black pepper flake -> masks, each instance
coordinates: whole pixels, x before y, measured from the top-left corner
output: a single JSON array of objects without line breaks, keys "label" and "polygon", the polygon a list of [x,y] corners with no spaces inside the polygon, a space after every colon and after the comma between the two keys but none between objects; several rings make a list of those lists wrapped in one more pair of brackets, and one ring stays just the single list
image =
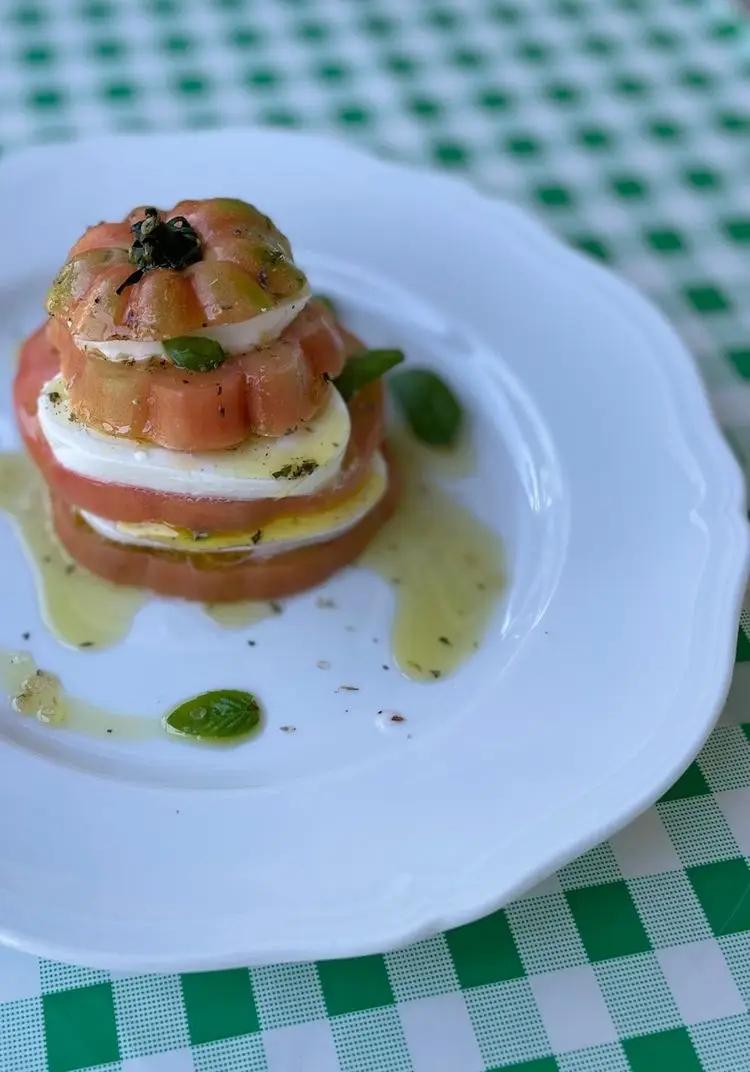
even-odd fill
[{"label": "black pepper flake", "polygon": [[65,566],[65,571],[66,575],[71,576],[76,570],[76,565],[71,563]]},{"label": "black pepper flake", "polygon": [[182,382],[185,385],[189,385],[189,382],[191,381],[183,379]]},{"label": "black pepper flake", "polygon": [[256,646],[257,641],[248,638],[247,642],[248,646],[252,647]]},{"label": "black pepper flake", "polygon": [[316,600],[316,607],[323,609],[330,609],[337,607],[335,602],[332,598],[320,596]]},{"label": "black pepper flake", "polygon": [[252,534],[251,538],[251,542],[255,545],[261,540],[262,536],[262,530],[258,529]]},{"label": "black pepper flake", "polygon": [[30,639],[31,633],[27,631],[27,632],[22,633],[22,638],[24,641],[28,641]]},{"label": "black pepper flake", "polygon": [[391,668],[386,664],[382,664],[382,669],[387,671]]},{"label": "black pepper flake", "polygon": [[396,713],[392,713],[389,720],[394,723],[402,723],[406,721],[405,717],[403,715]]},{"label": "black pepper flake", "polygon": [[222,418],[225,417],[225,406],[221,405],[218,410],[219,414]]},{"label": "black pepper flake", "polygon": [[418,672],[422,672],[423,668],[420,664],[412,660],[407,660],[407,664],[418,671]]},{"label": "black pepper flake", "polygon": [[89,648],[95,646],[93,641],[84,641],[79,644],[79,647],[84,648]]},{"label": "black pepper flake", "polygon": [[356,691],[360,691],[359,687],[348,685],[340,685],[336,691],[338,692],[345,691],[352,692]]},{"label": "black pepper flake", "polygon": [[452,646],[452,643],[448,637],[444,636],[440,636],[439,638],[439,642],[447,646]]},{"label": "black pepper flake", "polygon": [[60,402],[61,394],[57,391],[51,391],[48,395],[49,400],[54,406]]},{"label": "black pepper flake", "polygon": [[441,677],[442,672],[439,670],[434,669],[430,669],[429,673],[431,674],[433,678],[438,679]]},{"label": "black pepper flake", "polygon": [[221,396],[222,394],[223,389],[221,384],[217,384],[217,396]]},{"label": "black pepper flake", "polygon": [[109,728],[105,731],[109,734],[112,734],[113,732],[114,731],[110,728]]},{"label": "black pepper flake", "polygon": [[273,613],[277,615],[281,614],[283,612],[283,608],[282,604],[277,601],[270,601],[269,605]]},{"label": "black pepper flake", "polygon": [[279,729],[283,732],[291,733],[296,732],[296,726],[290,725],[282,725]]}]

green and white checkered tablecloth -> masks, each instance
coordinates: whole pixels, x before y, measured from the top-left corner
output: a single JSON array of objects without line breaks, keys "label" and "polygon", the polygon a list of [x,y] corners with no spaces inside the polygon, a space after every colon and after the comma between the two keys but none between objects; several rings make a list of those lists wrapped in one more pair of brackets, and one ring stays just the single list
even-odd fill
[{"label": "green and white checkered tablecloth", "polygon": [[[728,0],[19,0],[0,0],[0,143],[3,147],[106,131],[260,122],[331,129],[385,152],[462,172],[483,187],[534,208],[560,233],[629,276],[665,308],[696,353],[727,432],[744,465],[750,464],[750,28]],[[58,1072],[95,1068],[109,1072],[488,1072],[499,1068],[527,1072],[744,1072],[750,1065],[750,625],[739,636],[735,684],[725,714],[698,759],[665,797],[631,826],[496,915],[396,953],[340,962],[244,969],[179,977],[110,975],[0,950],[0,1072]]]}]

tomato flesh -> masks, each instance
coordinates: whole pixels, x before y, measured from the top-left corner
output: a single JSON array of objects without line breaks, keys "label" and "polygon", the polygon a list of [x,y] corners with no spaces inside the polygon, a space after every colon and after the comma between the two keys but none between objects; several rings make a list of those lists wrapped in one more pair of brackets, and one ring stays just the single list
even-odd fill
[{"label": "tomato flesh", "polygon": [[130,547],[108,540],[91,529],[75,510],[58,497],[53,497],[53,517],[57,535],[71,556],[90,571],[114,583],[143,587],[160,594],[201,601],[226,602],[249,599],[271,599],[299,592],[320,583],[352,561],[361,553],[393,510],[397,496],[397,485],[389,465],[389,487],[383,499],[353,528],[328,542],[315,544],[267,558],[248,553],[199,555]]},{"label": "tomato flesh", "polygon": [[383,393],[380,383],[370,385],[350,399],[351,434],[341,471],[336,481],[314,495],[249,501],[186,496],[94,480],[66,469],[57,462],[41,430],[36,416],[38,396],[43,384],[59,372],[59,357],[42,325],[22,346],[14,388],[14,401],[17,421],[27,448],[55,495],[67,503],[102,517],[125,522],[157,521],[194,531],[248,531],[261,527],[277,517],[308,513],[332,506],[350,495],[364,479],[369,463],[383,436]]},{"label": "tomato flesh", "polygon": [[61,372],[65,380],[73,413],[81,421],[112,434],[147,440],[174,450],[193,451],[224,449],[240,444],[251,434],[281,436],[316,414],[327,392],[327,378],[336,378],[349,354],[359,347],[356,339],[341,331],[322,305],[311,302],[273,344],[229,357],[220,367],[210,372],[194,372],[177,367],[168,360],[132,363],[110,361],[83,352],[75,344],[70,333],[58,319],[51,319],[47,329],[51,345],[59,351]]}]

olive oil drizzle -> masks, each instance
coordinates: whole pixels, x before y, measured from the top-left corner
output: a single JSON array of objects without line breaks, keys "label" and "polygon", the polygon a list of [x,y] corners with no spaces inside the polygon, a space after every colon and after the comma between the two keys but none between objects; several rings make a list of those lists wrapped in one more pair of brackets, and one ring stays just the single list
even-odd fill
[{"label": "olive oil drizzle", "polygon": [[144,740],[165,736],[160,721],[143,716],[115,714],[90,702],[67,693],[58,677],[48,671],[38,668],[32,656],[25,652],[0,650],[0,684],[10,698],[11,706],[18,714],[34,718],[41,723],[83,733],[89,736],[125,740]]},{"label": "olive oil drizzle", "polygon": [[[400,506],[360,559],[360,564],[378,573],[394,587],[396,603],[392,633],[392,649],[399,668],[411,679],[430,682],[450,674],[477,649],[505,581],[500,538],[439,487],[434,478],[464,476],[474,467],[474,452],[466,435],[450,450],[424,447],[401,427],[390,438],[403,483]],[[104,648],[122,639],[148,593],[110,583],[77,566],[66,554],[52,533],[44,485],[33,464],[21,453],[0,454],[0,509],[12,517],[33,568],[42,615],[48,627],[63,643],[85,650]],[[43,670],[32,691],[41,706],[36,716],[45,721],[47,704],[65,713],[65,722],[80,728],[86,717],[90,726],[114,722],[104,711],[93,717],[94,706],[68,699],[56,679],[50,681]],[[281,611],[278,602],[205,603],[204,610],[215,623],[232,630],[251,626]],[[28,656],[0,652],[0,676],[15,681]],[[133,733],[140,723],[138,716],[132,716]],[[122,728],[126,724],[119,715],[113,720]],[[28,697],[21,704],[34,704]]]},{"label": "olive oil drizzle", "polygon": [[451,673],[478,648],[491,615],[504,586],[504,568],[501,538],[435,483],[432,476],[466,472],[472,463],[471,446],[464,440],[457,452],[419,447],[410,434],[398,429],[390,441],[403,483],[400,505],[392,518],[377,535],[360,560],[394,586],[396,598],[391,646],[398,666],[407,677],[422,681],[435,681]]},{"label": "olive oil drizzle", "polygon": [[52,532],[45,487],[35,467],[22,452],[0,453],[0,509],[12,518],[33,571],[42,616],[50,631],[65,644],[79,648],[98,649],[114,645],[127,634],[136,613],[145,600],[146,594],[140,590],[110,583],[77,566],[65,552]]}]

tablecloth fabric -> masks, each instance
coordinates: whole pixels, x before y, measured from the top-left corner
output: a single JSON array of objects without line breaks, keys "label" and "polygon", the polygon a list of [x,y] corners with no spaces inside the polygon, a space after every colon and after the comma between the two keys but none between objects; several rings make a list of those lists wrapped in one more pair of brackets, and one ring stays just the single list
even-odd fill
[{"label": "tablecloth fabric", "polygon": [[[100,132],[257,122],[331,130],[381,152],[446,168],[542,214],[558,233],[630,277],[670,315],[697,357],[730,440],[744,465],[750,467],[750,30],[739,9],[720,0],[143,0],[0,1],[0,147],[69,138]],[[750,614],[739,634],[735,683],[725,713],[699,757],[661,801],[631,826],[492,917],[397,952],[355,960],[178,976],[111,975],[0,950],[0,1072],[57,1072],[96,1068],[103,1072],[478,1072],[501,1069],[528,1072],[740,1072],[750,1065]]]}]

